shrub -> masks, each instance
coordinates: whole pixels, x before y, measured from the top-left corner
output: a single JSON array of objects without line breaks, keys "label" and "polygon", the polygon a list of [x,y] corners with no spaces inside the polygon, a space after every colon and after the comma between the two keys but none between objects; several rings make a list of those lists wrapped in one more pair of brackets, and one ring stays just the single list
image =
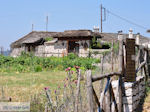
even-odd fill
[{"label": "shrub", "polygon": [[49,37],[45,38],[46,43],[48,41],[50,41],[54,39],[52,37]]},{"label": "shrub", "polygon": [[38,65],[36,67],[35,65],[34,71],[37,72],[41,72],[42,71],[42,67]]},{"label": "shrub", "polygon": [[79,66],[84,68],[85,69],[93,69],[95,68],[94,64],[100,62],[100,60],[91,58],[85,58],[76,56],[78,55],[72,54],[72,53],[67,56],[63,57],[38,57],[31,55],[33,54],[26,53],[28,54],[24,53],[19,57],[15,58],[8,56],[4,56],[0,55],[0,72],[40,72],[44,70],[46,71],[49,70],[65,70],[68,66],[70,67]]}]

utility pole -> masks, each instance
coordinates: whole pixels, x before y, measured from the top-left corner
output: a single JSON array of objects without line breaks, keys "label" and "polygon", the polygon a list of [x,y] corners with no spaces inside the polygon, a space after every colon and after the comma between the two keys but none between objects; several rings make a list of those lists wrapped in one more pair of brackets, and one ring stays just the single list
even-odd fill
[{"label": "utility pole", "polygon": [[1,47],[1,54],[2,56],[4,52],[2,51],[4,50],[2,46]]},{"label": "utility pole", "polygon": [[34,24],[32,22],[32,32],[34,29]]},{"label": "utility pole", "polygon": [[46,33],[48,30],[48,16],[47,14],[46,21]]},{"label": "utility pole", "polygon": [[101,3],[100,9],[101,11],[101,34],[103,31],[103,22],[106,21],[106,8],[103,7]]},{"label": "utility pole", "polygon": [[103,19],[102,16],[102,3],[100,7],[101,10],[101,34],[103,30],[102,25],[103,20],[102,19]]}]

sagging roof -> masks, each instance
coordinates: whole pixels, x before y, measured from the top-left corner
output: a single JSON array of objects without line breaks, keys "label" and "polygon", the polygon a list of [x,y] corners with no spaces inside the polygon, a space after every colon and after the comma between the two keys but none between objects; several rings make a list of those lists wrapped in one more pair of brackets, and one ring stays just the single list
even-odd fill
[{"label": "sagging roof", "polygon": [[52,37],[57,38],[62,37],[60,38],[67,37],[90,37],[97,36],[100,34],[90,31],[92,30],[66,30],[68,31],[60,32],[46,32],[38,31],[34,31],[28,34],[20,39],[16,41],[11,44],[11,48],[17,47],[22,45],[23,44],[32,44],[37,42],[41,40],[42,39],[44,39],[48,37]]},{"label": "sagging roof", "polygon": [[72,37],[87,37],[100,36],[100,34],[95,32],[93,32],[90,30],[65,30],[67,31],[57,33],[54,37],[55,38],[61,38],[66,37],[64,38],[69,37],[69,38]]},{"label": "sagging roof", "polygon": [[24,44],[34,43],[42,39],[44,39],[48,37],[54,37],[52,36],[56,34],[56,32],[46,32],[38,31],[40,32],[36,31],[33,31],[23,37],[16,41],[11,44],[11,48],[13,48],[17,46],[22,46],[20,45]]}]

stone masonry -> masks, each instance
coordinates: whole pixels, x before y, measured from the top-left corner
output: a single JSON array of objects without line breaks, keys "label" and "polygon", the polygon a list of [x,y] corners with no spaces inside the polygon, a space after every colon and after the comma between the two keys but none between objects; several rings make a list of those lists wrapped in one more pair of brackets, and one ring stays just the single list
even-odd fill
[{"label": "stone masonry", "polygon": [[[144,98],[145,92],[145,77],[141,76],[139,76],[137,77],[135,82],[125,82],[123,86],[124,91],[123,98],[123,106],[124,112],[137,112],[137,109],[141,100]],[[117,103],[119,103],[118,100],[119,102],[118,97],[118,81],[112,81],[113,91],[114,89],[115,96]]]}]

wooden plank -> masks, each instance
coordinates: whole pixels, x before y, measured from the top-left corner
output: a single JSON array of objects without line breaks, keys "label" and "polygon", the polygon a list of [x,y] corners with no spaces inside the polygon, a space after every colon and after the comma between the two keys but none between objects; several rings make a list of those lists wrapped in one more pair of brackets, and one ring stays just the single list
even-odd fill
[{"label": "wooden plank", "polygon": [[[147,52],[145,52],[144,58],[142,57],[144,59],[141,59],[145,61],[141,62],[141,63],[137,69],[136,68],[136,73],[138,73],[138,71],[142,69],[146,64],[147,60]],[[146,70],[146,69],[145,68],[145,70]]]},{"label": "wooden plank", "polygon": [[150,56],[148,50],[147,52],[147,66],[149,77],[150,75]]},{"label": "wooden plank", "polygon": [[106,105],[106,110],[104,111],[108,112],[111,112],[111,100],[110,102],[111,98],[110,93],[109,89],[108,89],[105,95],[105,99],[107,104]]},{"label": "wooden plank", "polygon": [[122,76],[120,74],[119,81],[119,101],[118,110],[119,112],[123,112],[123,96],[122,93],[123,95],[122,90],[123,92],[122,83],[123,83],[122,80]]},{"label": "wooden plank", "polygon": [[115,112],[118,112],[118,108],[117,103],[115,99],[115,96],[113,90],[111,82],[110,84],[110,90],[112,98],[113,103],[114,101],[115,107]]},{"label": "wooden plank", "polygon": [[113,57],[114,53],[113,52],[114,48],[113,50],[114,42],[112,41],[111,54],[111,68],[113,73],[113,68],[114,70],[113,65]]},{"label": "wooden plank", "polygon": [[86,73],[87,77],[87,98],[88,102],[89,112],[94,112],[94,106],[93,93],[92,79],[91,69],[90,71],[89,69]]},{"label": "wooden plank", "polygon": [[77,85],[76,98],[75,108],[75,112],[79,112],[78,107],[79,103],[79,99],[80,89],[80,84],[81,76],[81,72],[78,68],[77,70],[78,80]]},{"label": "wooden plank", "polygon": [[100,103],[95,91],[93,87],[93,94],[96,102],[98,106],[99,107],[100,107]]},{"label": "wooden plank", "polygon": [[137,73],[141,70],[141,68],[145,66],[146,62],[145,60],[144,62],[142,62],[136,70],[136,74]]},{"label": "wooden plank", "polygon": [[123,67],[123,40],[120,40],[119,43],[119,72],[121,72],[122,73],[124,68]]},{"label": "wooden plank", "polygon": [[[101,93],[99,93],[100,97],[103,89],[104,80],[100,80],[100,83],[99,90],[100,88],[99,92]],[[104,56],[102,54],[101,61],[101,74],[103,74],[103,68]]]},{"label": "wooden plank", "polygon": [[[121,72],[121,75],[119,76],[119,105],[118,105],[118,110],[119,112],[123,112],[123,99],[122,99],[122,76],[124,73],[123,73],[124,72],[124,66],[123,66],[124,63],[123,63],[123,40],[121,40],[119,41],[119,72]],[[126,56],[128,55],[126,51]],[[127,66],[126,69],[127,69]],[[127,63],[126,64],[127,65]],[[126,44],[127,44],[127,43]],[[127,45],[126,45],[127,46]],[[127,49],[126,50],[127,50]]]},{"label": "wooden plank", "polygon": [[118,76],[122,74],[119,72],[110,72],[112,73],[107,73],[101,76],[102,75],[96,76],[92,76],[92,82],[94,82],[105,78],[110,77],[117,75]]}]

